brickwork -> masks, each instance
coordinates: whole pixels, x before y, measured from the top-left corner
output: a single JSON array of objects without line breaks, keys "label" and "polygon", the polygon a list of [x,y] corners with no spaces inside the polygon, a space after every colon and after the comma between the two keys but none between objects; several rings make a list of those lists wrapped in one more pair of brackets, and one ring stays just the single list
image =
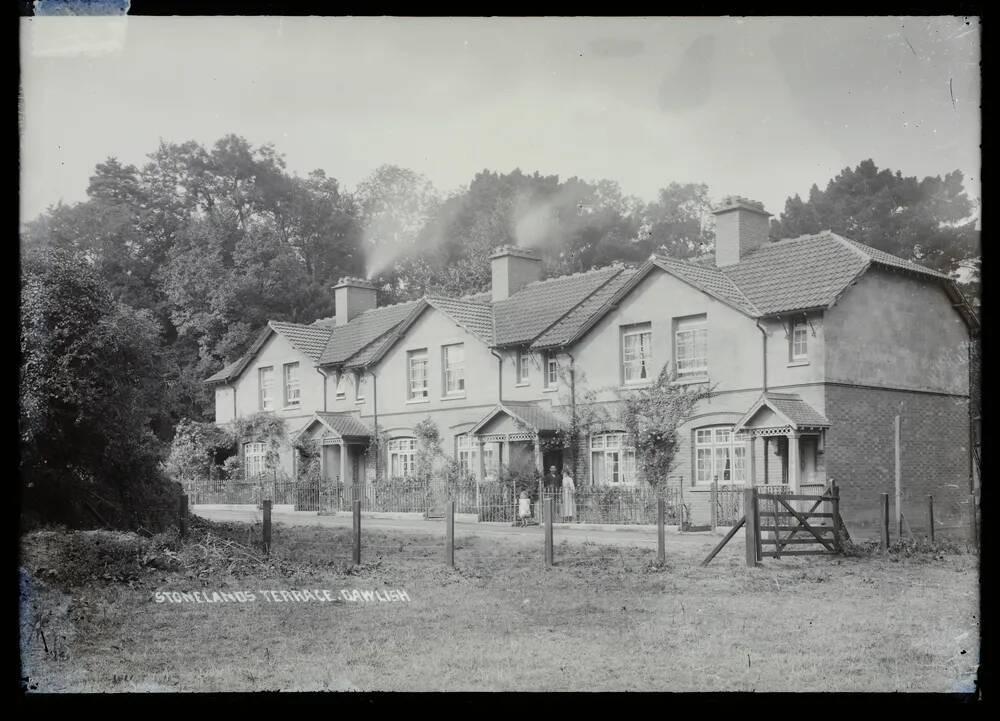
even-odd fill
[{"label": "brickwork", "polygon": [[926,495],[934,494],[937,528],[964,528],[964,513],[969,491],[969,433],[968,400],[960,397],[831,385],[827,387],[826,414],[833,426],[828,430],[825,457],[826,473],[841,486],[841,511],[849,529],[863,536],[876,535],[880,493],[890,494],[890,515],[894,520],[894,416],[901,415],[901,474],[904,502],[902,507],[910,529],[917,535],[926,531]]}]

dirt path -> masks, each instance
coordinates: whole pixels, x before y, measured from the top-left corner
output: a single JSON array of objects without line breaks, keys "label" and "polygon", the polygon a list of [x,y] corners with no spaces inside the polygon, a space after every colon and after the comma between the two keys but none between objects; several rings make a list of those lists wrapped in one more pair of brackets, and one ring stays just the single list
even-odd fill
[{"label": "dirt path", "polygon": [[[656,548],[657,540],[655,532],[623,526],[620,530],[611,530],[557,525],[552,532],[555,544],[565,541],[576,544],[591,543],[615,546],[634,546],[644,548]],[[543,530],[540,526],[518,527],[507,525],[456,521],[455,528],[456,537],[504,538],[504,543],[543,544]],[[362,517],[362,528],[367,530],[392,531],[439,536],[444,536],[444,519],[378,518]],[[311,513],[274,511],[272,515],[272,522],[297,526],[315,526],[348,529],[352,527],[352,516],[347,513],[330,516],[321,516]],[[666,547],[682,545],[689,551],[703,549],[706,554],[720,539],[723,533],[679,533],[668,529],[666,536]],[[192,512],[208,520],[238,522],[260,522],[261,512],[251,508],[244,510],[207,509],[194,506]],[[739,544],[743,540],[741,535],[730,543]]]}]

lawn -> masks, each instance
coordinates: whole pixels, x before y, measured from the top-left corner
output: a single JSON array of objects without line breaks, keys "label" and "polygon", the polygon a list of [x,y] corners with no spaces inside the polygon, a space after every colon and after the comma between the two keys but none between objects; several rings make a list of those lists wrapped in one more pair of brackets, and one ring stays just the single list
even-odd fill
[{"label": "lawn", "polygon": [[[554,568],[544,567],[540,548],[459,534],[455,570],[445,567],[439,537],[366,532],[364,564],[350,567],[350,531],[276,525],[272,557],[265,563],[251,547],[259,530],[245,524],[197,522],[187,543],[102,532],[37,531],[22,537],[22,678],[29,692],[336,690],[397,691],[970,691],[979,653],[978,557],[960,552],[768,559],[757,569],[745,568],[740,536],[707,567],[697,565],[710,545],[668,544],[667,565],[655,564],[655,550],[558,543]],[[255,602],[156,602],[156,592],[254,592]],[[267,601],[260,591],[329,590],[334,601]],[[340,591],[404,589],[410,601],[345,601]]]}]

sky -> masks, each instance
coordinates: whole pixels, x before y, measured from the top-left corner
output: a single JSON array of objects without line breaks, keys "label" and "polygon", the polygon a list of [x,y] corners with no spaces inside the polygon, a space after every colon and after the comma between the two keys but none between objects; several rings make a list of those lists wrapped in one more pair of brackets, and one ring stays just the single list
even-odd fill
[{"label": "sky", "polygon": [[618,181],[623,191],[650,201],[669,182],[705,182],[713,199],[735,194],[761,201],[777,216],[789,195],[802,194],[865,159],[919,178],[961,169],[970,197],[980,198],[980,26],[976,18],[365,18],[179,17],[81,18],[21,18],[21,218],[31,220],[52,203],[82,201],[95,165],[110,156],[139,166],[163,141],[211,143],[232,132],[255,144],[272,143],[299,176],[319,167],[350,190],[383,163],[396,164],[424,174],[444,193],[459,189],[481,170],[534,172]]}]

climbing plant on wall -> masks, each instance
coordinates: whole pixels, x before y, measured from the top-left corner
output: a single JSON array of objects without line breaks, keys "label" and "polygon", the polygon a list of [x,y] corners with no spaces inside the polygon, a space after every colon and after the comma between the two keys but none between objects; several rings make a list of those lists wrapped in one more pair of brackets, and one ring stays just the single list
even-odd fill
[{"label": "climbing plant on wall", "polygon": [[634,390],[621,392],[621,421],[635,450],[637,466],[641,476],[655,488],[665,481],[675,458],[680,439],[677,428],[690,418],[697,402],[709,397],[713,389],[706,384],[679,384],[668,362],[661,370],[653,384]]}]

